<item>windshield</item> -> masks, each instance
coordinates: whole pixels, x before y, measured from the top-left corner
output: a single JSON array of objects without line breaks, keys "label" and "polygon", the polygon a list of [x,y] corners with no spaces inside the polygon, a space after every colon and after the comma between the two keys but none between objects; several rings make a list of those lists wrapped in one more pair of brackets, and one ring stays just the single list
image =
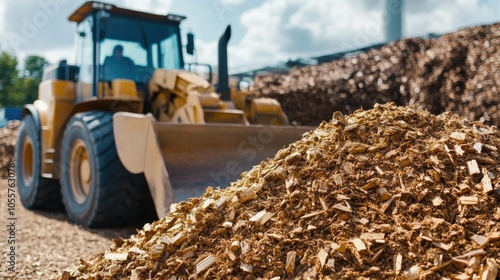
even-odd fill
[{"label": "windshield", "polygon": [[137,82],[143,82],[147,81],[154,70],[159,68],[174,69],[183,69],[182,61],[178,25],[167,23],[159,23],[126,18],[122,17],[112,16],[104,22],[104,33],[100,42],[99,60],[100,64],[104,71],[101,71],[101,80],[110,80],[118,78],[131,79]]}]

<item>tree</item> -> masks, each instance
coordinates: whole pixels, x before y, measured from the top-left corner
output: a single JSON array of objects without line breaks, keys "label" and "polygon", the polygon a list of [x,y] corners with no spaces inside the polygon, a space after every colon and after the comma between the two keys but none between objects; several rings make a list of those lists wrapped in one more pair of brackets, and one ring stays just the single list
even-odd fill
[{"label": "tree", "polygon": [[24,73],[25,77],[28,77],[36,79],[41,81],[43,73],[44,68],[48,66],[49,62],[44,58],[39,56],[34,55],[30,55],[25,58],[24,63]]},{"label": "tree", "polygon": [[49,65],[48,61],[43,57],[32,55],[27,56],[24,61],[24,68],[19,72],[17,68],[18,64],[16,57],[6,52],[2,52],[0,55],[0,106],[21,106],[25,104],[32,103],[38,98],[38,86],[41,81],[43,73],[45,67]]},{"label": "tree", "polygon": [[38,86],[42,79],[44,68],[50,64],[45,58],[38,56],[34,55],[30,55],[25,58],[24,63],[24,68],[22,71],[22,76],[17,79],[15,87],[16,92],[22,95],[20,100],[16,100],[17,102],[21,101],[22,104],[17,104],[18,105],[33,103],[38,97]]},{"label": "tree", "polygon": [[15,95],[15,93],[13,97],[14,86],[18,77],[17,62],[17,58],[4,51],[0,52],[0,105],[4,106],[9,105],[17,105],[15,100],[20,101]]}]

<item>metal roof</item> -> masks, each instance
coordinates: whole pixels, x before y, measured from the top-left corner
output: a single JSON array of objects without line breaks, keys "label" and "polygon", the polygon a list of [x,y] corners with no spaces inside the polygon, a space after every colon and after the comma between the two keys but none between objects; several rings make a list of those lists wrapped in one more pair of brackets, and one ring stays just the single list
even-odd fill
[{"label": "metal roof", "polygon": [[96,1],[88,1],[78,8],[68,19],[73,22],[79,23],[85,19],[88,15],[94,11],[99,10],[105,10],[117,15],[129,16],[140,19],[163,22],[167,21],[175,23],[179,23],[186,18],[185,16],[170,14],[165,15],[161,15],[149,13],[122,8],[116,6],[112,4],[105,3]]}]

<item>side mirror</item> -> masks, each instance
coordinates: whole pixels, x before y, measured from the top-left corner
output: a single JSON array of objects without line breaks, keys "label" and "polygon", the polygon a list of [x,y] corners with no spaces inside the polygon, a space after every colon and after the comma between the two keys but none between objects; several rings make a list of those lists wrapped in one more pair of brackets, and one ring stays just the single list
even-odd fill
[{"label": "side mirror", "polygon": [[194,34],[190,32],[191,33],[187,33],[187,39],[186,52],[191,55],[195,54],[194,53],[195,46],[194,43]]}]

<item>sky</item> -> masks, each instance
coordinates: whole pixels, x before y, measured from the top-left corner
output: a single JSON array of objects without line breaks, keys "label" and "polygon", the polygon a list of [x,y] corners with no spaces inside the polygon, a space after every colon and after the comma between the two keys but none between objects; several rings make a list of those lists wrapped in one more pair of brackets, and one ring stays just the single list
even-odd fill
[{"label": "sky", "polygon": [[[232,25],[232,37],[229,44],[229,68],[232,73],[285,62],[290,59],[304,58],[357,48],[385,41],[384,30],[389,11],[385,0],[320,0],[314,1],[300,0],[123,0],[107,0],[105,2],[128,8],[160,14],[172,13],[187,16],[181,25],[182,33],[193,32],[195,35],[196,57],[186,56],[186,61],[195,61],[217,65],[217,41],[227,25]],[[74,61],[74,49],[73,45],[75,24],[67,20],[68,16],[86,1],[80,0],[0,0],[0,49],[16,55],[20,61],[27,55],[34,54],[46,57],[52,64],[66,58],[69,62]],[[448,33],[464,27],[500,21],[500,1],[494,0],[403,0],[403,37],[421,36],[431,33]]]}]

